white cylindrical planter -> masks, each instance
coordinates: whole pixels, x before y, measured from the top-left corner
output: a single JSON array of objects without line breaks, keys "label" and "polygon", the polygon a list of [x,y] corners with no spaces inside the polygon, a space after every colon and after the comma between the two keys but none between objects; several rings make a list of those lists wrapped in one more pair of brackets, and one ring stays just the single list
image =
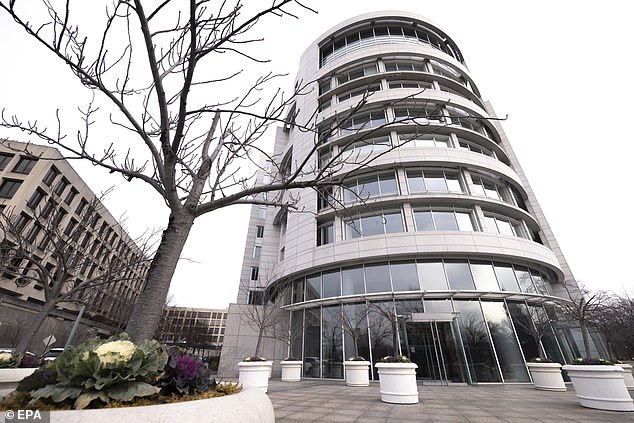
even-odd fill
[{"label": "white cylindrical planter", "polygon": [[576,395],[579,400],[581,405],[585,407],[613,411],[634,411],[634,402],[630,396],[624,381],[622,368],[614,365],[565,365],[563,368],[571,379]]},{"label": "white cylindrical planter", "polygon": [[344,361],[346,384],[349,386],[369,386],[369,368],[371,364],[369,361]]},{"label": "white cylindrical planter", "polygon": [[249,362],[238,362],[239,372],[239,382],[245,387],[251,387],[260,389],[267,393],[268,389],[268,383],[273,363],[272,361],[253,361]]},{"label": "white cylindrical planter", "polygon": [[281,361],[280,364],[281,364],[282,372],[281,380],[287,382],[294,382],[301,381],[302,370],[303,362],[301,361]]},{"label": "white cylindrical planter", "polygon": [[379,376],[381,400],[384,402],[398,404],[414,404],[419,402],[416,380],[416,370],[418,366],[414,363],[375,363]]},{"label": "white cylindrical planter", "polygon": [[567,389],[562,376],[561,369],[561,364],[557,363],[526,363],[526,367],[529,369],[535,388],[540,390],[557,391],[566,391]]},{"label": "white cylindrical planter", "polygon": [[32,374],[38,368],[4,368],[0,370],[0,398],[5,396],[14,391],[20,381],[26,377]]},{"label": "white cylindrical planter", "polygon": [[634,376],[632,370],[633,370],[633,366],[629,364],[624,363],[615,364],[620,367],[624,370],[624,371],[623,375],[626,386],[629,390],[634,390]]},{"label": "white cylindrical planter", "polygon": [[268,396],[259,389],[246,388],[239,393],[222,397],[193,401],[188,401],[166,404],[147,406],[112,408],[85,410],[51,411],[51,423],[81,423],[85,422],[98,423],[124,422],[137,423],[162,422],[179,422],[222,423],[229,422],[252,423],[274,423],[275,419],[273,406]]}]

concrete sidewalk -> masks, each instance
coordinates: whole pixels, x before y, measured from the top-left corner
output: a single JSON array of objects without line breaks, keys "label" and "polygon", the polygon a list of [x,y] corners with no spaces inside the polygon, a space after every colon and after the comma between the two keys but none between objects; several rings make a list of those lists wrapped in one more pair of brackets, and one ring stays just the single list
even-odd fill
[{"label": "concrete sidewalk", "polygon": [[508,422],[519,423],[554,422],[559,423],[634,422],[634,412],[613,412],[590,409],[580,406],[570,384],[567,392],[549,392],[535,390],[532,385],[429,386],[419,386],[420,403],[415,405],[394,405],[381,402],[378,383],[371,383],[369,387],[347,387],[344,381],[305,380],[300,382],[283,382],[273,379],[269,382],[269,397],[274,405],[276,421],[280,423],[303,422],[341,422],[380,423],[421,422],[460,423]]}]

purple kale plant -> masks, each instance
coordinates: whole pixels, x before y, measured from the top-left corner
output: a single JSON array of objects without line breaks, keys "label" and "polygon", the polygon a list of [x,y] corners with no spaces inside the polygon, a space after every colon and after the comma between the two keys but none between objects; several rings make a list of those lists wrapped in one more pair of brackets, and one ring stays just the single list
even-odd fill
[{"label": "purple kale plant", "polygon": [[175,394],[179,395],[194,394],[198,392],[203,392],[214,389],[216,385],[215,380],[211,380],[209,368],[199,359],[181,350],[177,347],[172,347],[168,349],[169,358],[160,381],[161,391],[163,395]]}]

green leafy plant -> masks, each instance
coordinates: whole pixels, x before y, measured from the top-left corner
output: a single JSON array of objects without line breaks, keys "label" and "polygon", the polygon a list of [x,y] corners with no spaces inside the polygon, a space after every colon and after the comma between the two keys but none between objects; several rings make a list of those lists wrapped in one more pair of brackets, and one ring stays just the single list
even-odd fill
[{"label": "green leafy plant", "polygon": [[290,356],[286,358],[282,361],[303,361],[299,358]]},{"label": "green leafy plant", "polygon": [[402,355],[397,355],[395,356],[386,356],[380,359],[379,362],[384,363],[411,363],[410,359],[406,356]]},{"label": "green leafy plant", "polygon": [[347,362],[348,361],[366,361],[366,359],[364,357],[360,356],[355,356],[348,358]]},{"label": "green leafy plant", "polygon": [[21,354],[14,352],[2,352],[0,355],[0,368],[13,368],[17,367],[20,363],[22,356]]},{"label": "green leafy plant", "polygon": [[572,363],[572,364],[577,365],[615,365],[612,361],[599,358],[588,357],[584,358],[578,357],[580,358],[575,358]]},{"label": "green leafy plant", "polygon": [[56,360],[27,378],[18,386],[17,390],[29,390],[32,398],[37,399],[47,398],[56,403],[74,399],[73,408],[80,409],[86,408],[92,401],[99,400],[104,403],[108,403],[112,400],[125,402],[135,398],[153,395],[159,392],[160,388],[154,384],[163,370],[168,358],[167,354],[157,341],[147,341],[134,345],[125,334],[104,341],[99,339],[90,339],[76,347],[72,347],[60,355]]}]

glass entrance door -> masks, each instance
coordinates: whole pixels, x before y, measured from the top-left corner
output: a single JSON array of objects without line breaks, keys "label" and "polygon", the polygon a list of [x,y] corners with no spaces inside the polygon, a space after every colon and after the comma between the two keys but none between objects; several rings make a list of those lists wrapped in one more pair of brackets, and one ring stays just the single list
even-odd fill
[{"label": "glass entrance door", "polygon": [[408,352],[411,361],[418,365],[417,378],[423,381],[445,384],[451,383],[472,383],[466,361],[467,356],[462,345],[461,339],[455,319],[451,321],[439,321],[435,320],[423,321],[406,321],[403,327],[405,333],[403,339],[406,344],[404,349]]}]

